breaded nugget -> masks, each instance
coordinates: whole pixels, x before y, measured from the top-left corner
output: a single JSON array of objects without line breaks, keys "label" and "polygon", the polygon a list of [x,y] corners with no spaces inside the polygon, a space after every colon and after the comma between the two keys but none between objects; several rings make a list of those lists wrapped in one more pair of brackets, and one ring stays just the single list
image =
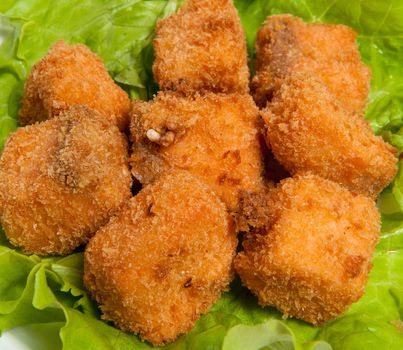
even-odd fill
[{"label": "breaded nugget", "polygon": [[131,175],[128,166],[128,147],[126,138],[118,129],[97,112],[84,106],[76,105],[62,112],[59,116],[44,122],[18,129],[8,140],[0,160],[0,221],[10,242],[22,248],[25,252],[43,255],[56,254],[64,255],[72,252],[75,248],[89,239],[101,225],[105,224],[111,215],[117,211],[124,202],[130,198]]},{"label": "breaded nugget", "polygon": [[371,74],[369,68],[361,62],[360,56],[356,42],[356,33],[350,28],[344,25],[324,24],[312,24],[304,23],[300,18],[287,15],[275,15],[267,18],[265,24],[258,32],[256,44],[256,74],[252,82],[252,89],[255,100],[260,107],[264,107],[271,98],[275,89],[282,83],[283,79],[290,75],[301,72],[318,77],[332,94],[338,99],[343,107],[350,112],[362,114],[366,106],[370,85]]},{"label": "breaded nugget", "polygon": [[263,118],[267,126],[266,138],[277,160],[292,174],[300,172],[309,171],[343,185],[354,192],[359,192],[375,198],[383,188],[387,186],[395,176],[397,159],[395,155],[396,151],[392,146],[384,142],[381,137],[375,136],[367,121],[360,116],[347,113],[324,87],[322,82],[314,76],[301,75],[297,74],[284,80],[279,90],[275,93],[272,101],[262,113]]},{"label": "breaded nugget", "polygon": [[20,120],[22,124],[30,124],[52,118],[73,105],[78,104],[83,104],[98,111],[117,124],[122,131],[128,126],[128,114],[130,107],[130,102],[126,93],[112,80],[99,57],[94,54],[85,46],[81,44],[71,46],[62,41],[58,41],[51,48],[48,54],[34,66],[25,84],[24,95],[20,112]]},{"label": "breaded nugget", "polygon": [[267,209],[267,215],[261,215],[260,218],[266,217],[266,223],[262,220],[246,238],[243,243],[244,251],[238,254],[235,260],[235,267],[243,282],[257,297],[262,306],[273,305],[283,312],[285,317],[292,316],[314,324],[319,324],[336,317],[362,296],[371,266],[372,255],[379,236],[380,218],[374,202],[363,195],[355,195],[333,182],[309,174],[283,180],[278,187],[270,191],[267,197],[260,203],[253,203],[257,207],[264,205]]},{"label": "breaded nugget", "polygon": [[155,56],[156,56],[153,68],[154,77],[162,90],[170,90],[179,91],[185,94],[191,94],[197,91],[204,91],[230,93],[247,93],[249,89],[249,73],[247,65],[247,53],[245,35],[232,0],[188,0],[177,13],[158,22],[154,42]]},{"label": "breaded nugget", "polygon": [[167,93],[160,93],[152,103],[134,103],[131,115],[131,139],[133,143],[133,150],[130,161],[133,176],[143,184],[149,184],[166,171],[172,168],[187,170],[201,179],[213,189],[230,209],[237,207],[238,195],[239,190],[258,190],[262,187],[264,167],[259,142],[259,130],[258,111],[250,95],[227,94],[208,94],[204,96],[182,97]]},{"label": "breaded nugget", "polygon": [[84,264],[84,282],[90,293],[100,304],[104,319],[113,321],[116,326],[123,330],[138,333],[142,339],[158,345],[173,341],[180,335],[190,330],[201,314],[206,312],[228,287],[233,275],[233,260],[237,243],[236,236],[232,223],[224,205],[208,187],[187,172],[174,172],[166,175],[151,185],[145,187],[136,197],[132,198],[122,212],[97,232],[86,248]]}]

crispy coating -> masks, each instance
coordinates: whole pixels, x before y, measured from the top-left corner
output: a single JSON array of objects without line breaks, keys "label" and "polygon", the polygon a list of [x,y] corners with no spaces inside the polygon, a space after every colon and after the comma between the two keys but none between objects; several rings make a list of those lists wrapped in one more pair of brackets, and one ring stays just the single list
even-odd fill
[{"label": "crispy coating", "polygon": [[230,93],[247,93],[249,89],[249,73],[247,65],[247,55],[245,35],[232,0],[188,0],[177,13],[158,22],[154,42],[154,46],[156,59],[153,67],[154,77],[162,90],[172,90],[187,94],[204,91]]},{"label": "crispy coating", "polygon": [[322,82],[317,77],[296,74],[292,77],[285,79],[279,90],[275,93],[273,99],[261,113],[267,126],[266,138],[277,160],[292,174],[300,172],[309,171],[336,182],[345,186],[353,192],[359,192],[374,198],[391,182],[396,173],[397,158],[395,156],[396,150],[390,145],[384,142],[381,137],[375,136],[367,121],[360,116],[347,113],[324,87]]},{"label": "crispy coating", "polygon": [[130,161],[133,176],[144,184],[149,184],[170,168],[179,168],[190,172],[201,179],[213,189],[230,209],[236,208],[238,200],[238,194],[240,190],[259,190],[263,185],[263,176],[264,168],[259,141],[259,130],[258,111],[250,95],[227,94],[208,94],[204,96],[184,97],[179,97],[173,94],[160,93],[153,102],[149,103],[138,102],[134,104],[131,114],[131,139],[133,143],[133,150]]},{"label": "crispy coating", "polygon": [[271,189],[275,187],[275,183],[268,183],[270,185],[260,191],[244,191],[240,193],[240,197],[237,209],[231,213],[233,217],[237,231],[245,233],[252,232],[256,233],[265,228],[267,223],[269,222],[270,210],[268,206],[268,194]]},{"label": "crispy coating", "polygon": [[25,252],[42,255],[69,254],[79,245],[87,242],[100,226],[106,223],[111,215],[115,213],[130,196],[131,176],[128,167],[128,147],[126,137],[121,134],[118,129],[97,112],[84,106],[76,105],[64,111],[59,116],[44,122],[18,129],[8,140],[0,160],[0,221],[8,237],[13,244],[22,248]]},{"label": "crispy coating", "polygon": [[367,66],[362,63],[356,42],[356,33],[350,28],[344,25],[324,24],[312,24],[304,23],[300,18],[287,15],[275,15],[267,18],[265,24],[258,32],[256,44],[256,74],[252,82],[252,90],[255,100],[260,107],[264,107],[271,98],[273,93],[287,76],[298,73],[317,76],[331,93],[338,99],[343,107],[350,112],[362,114],[366,106],[370,85],[371,72]]},{"label": "crispy coating", "polygon": [[255,229],[247,235],[243,243],[244,251],[238,254],[235,261],[235,267],[243,282],[257,297],[262,306],[273,305],[283,312],[285,317],[292,316],[317,325],[336,317],[362,296],[371,266],[372,255],[379,236],[380,218],[374,202],[361,194],[355,195],[333,182],[310,174],[284,180],[264,198],[261,203],[250,202],[255,208],[263,205],[267,208],[266,215],[260,215],[261,222],[255,221]]},{"label": "crispy coating", "polygon": [[20,120],[22,124],[32,124],[38,121],[43,121],[59,114],[71,106],[77,104],[83,104],[98,111],[106,117],[118,125],[122,131],[128,126],[128,114],[130,107],[130,102],[127,94],[111,79],[100,58],[93,53],[85,46],[81,44],[71,46],[62,41],[58,41],[51,48],[48,54],[34,66],[25,84],[24,94],[20,111]]},{"label": "crispy coating", "polygon": [[104,319],[113,321],[121,330],[138,333],[142,339],[158,345],[173,341],[181,334],[189,331],[201,314],[207,312],[223,291],[227,290],[233,275],[233,260],[237,243],[235,231],[225,206],[207,186],[186,172],[172,172],[152,184],[145,187],[136,197],[132,198],[122,212],[96,233],[88,245],[85,253],[84,270],[84,282],[91,295],[100,303]]}]

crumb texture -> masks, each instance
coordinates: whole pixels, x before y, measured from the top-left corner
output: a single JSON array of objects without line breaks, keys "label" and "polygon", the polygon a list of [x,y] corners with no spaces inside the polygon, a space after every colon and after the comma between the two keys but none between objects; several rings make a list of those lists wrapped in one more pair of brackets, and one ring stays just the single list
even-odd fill
[{"label": "crumb texture", "polygon": [[124,130],[128,124],[128,115],[130,104],[128,96],[113,80],[109,75],[100,58],[89,50],[86,46],[81,44],[69,45],[62,41],[58,41],[51,48],[48,54],[34,66],[25,84],[22,106],[19,113],[21,123],[27,125],[46,120],[58,115],[65,110],[74,105],[79,104],[85,105],[100,112],[107,119],[117,124],[120,129]]},{"label": "crumb texture", "polygon": [[70,253],[79,245],[87,242],[99,227],[107,222],[110,216],[118,211],[122,204],[130,198],[131,175],[128,166],[128,147],[126,138],[99,113],[84,106],[77,105],[61,113],[61,115],[47,121],[18,129],[8,140],[0,160],[0,220],[7,236],[13,244],[20,247],[27,253],[33,253],[41,255],[65,255]]},{"label": "crumb texture", "polygon": [[167,174],[161,179],[143,188],[137,196],[131,199],[122,212],[99,231],[88,245],[85,254],[85,284],[90,293],[100,303],[104,319],[113,321],[121,330],[138,333],[142,339],[158,345],[173,341],[180,335],[190,330],[201,314],[207,312],[223,291],[227,290],[233,275],[233,260],[237,243],[235,231],[225,206],[207,186],[186,172],[175,172]]},{"label": "crumb texture", "polygon": [[197,92],[248,93],[249,89],[249,72],[247,64],[247,55],[245,35],[236,9],[232,0],[188,0],[180,9],[178,13],[158,22],[154,42],[155,56],[156,56],[153,68],[154,77],[162,90],[176,91],[187,95]]},{"label": "crumb texture", "polygon": [[149,184],[169,170],[175,168],[188,171],[198,177],[212,188],[231,210],[237,206],[240,190],[257,190],[263,187],[263,178],[264,168],[259,139],[258,111],[251,97],[247,95],[231,94],[208,94],[204,96],[197,95],[193,97],[180,97],[170,93],[159,93],[155,100],[149,103],[141,102],[136,102],[133,106],[131,114],[131,140],[133,144],[130,162],[133,176],[144,184]]},{"label": "crumb texture", "polygon": [[261,197],[249,202],[245,214],[249,216],[250,206],[254,205],[258,207],[262,204],[268,209],[253,222],[252,229],[243,241],[244,251],[238,254],[235,261],[235,267],[243,282],[257,297],[262,306],[273,305],[287,316],[295,317],[317,325],[336,317],[362,296],[371,266],[372,256],[379,236],[380,226],[380,218],[374,202],[363,195],[354,195],[337,184],[313,175],[305,174],[284,180],[277,187],[270,190],[265,198]]}]

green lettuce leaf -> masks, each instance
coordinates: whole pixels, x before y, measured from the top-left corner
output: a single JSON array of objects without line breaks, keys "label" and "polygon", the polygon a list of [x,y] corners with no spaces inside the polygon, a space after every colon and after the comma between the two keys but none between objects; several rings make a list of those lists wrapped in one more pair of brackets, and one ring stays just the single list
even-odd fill
[{"label": "green lettuce leaf", "polygon": [[51,323],[42,323],[34,324],[18,327],[0,337],[0,348],[3,350],[15,350],[21,347],[15,347],[15,343],[28,345],[22,349],[37,350],[52,350],[61,349],[62,345],[59,334],[62,323],[58,322]]},{"label": "green lettuce leaf", "polygon": [[[222,350],[242,350],[246,349],[255,350],[292,350],[296,348],[297,341],[294,334],[289,327],[284,324],[286,323],[273,319],[261,324],[253,326],[247,325],[238,325],[231,328],[228,332],[223,341]],[[304,344],[303,348],[311,350],[331,350],[332,348],[328,343],[321,341],[309,342],[311,343]],[[303,349],[299,345],[298,348]]]},{"label": "green lettuce leaf", "polygon": [[[126,334],[99,320],[99,312],[84,290],[82,283],[82,253],[73,254],[64,258],[39,258],[35,256],[27,256],[10,248],[2,247],[0,251],[0,265],[2,269],[0,280],[0,330],[5,330],[24,325],[31,327],[37,324],[41,325],[43,332],[59,332],[63,349],[69,350],[80,349],[148,349],[152,348],[149,344],[141,342],[136,336]],[[235,334],[245,334],[245,340],[249,334],[264,329],[267,333],[264,341],[268,339],[272,342],[282,342],[286,336],[287,349],[296,349],[301,347],[292,330],[280,321],[271,320],[268,325],[254,326],[239,329],[237,325],[243,323],[252,323],[259,320],[265,320],[268,316],[241,287],[238,280],[233,288],[238,294],[228,293],[218,302],[210,313],[202,317],[191,332],[165,348],[174,350],[185,349],[199,350],[210,349],[220,349],[225,338],[230,345]],[[234,296],[245,299],[245,303],[241,303],[240,308],[236,309]],[[249,313],[248,305],[252,306]]]},{"label": "green lettuce leaf", "polygon": [[[403,169],[399,163],[399,171],[394,181],[380,196],[379,207],[382,214],[382,234],[375,256],[365,295],[342,316],[320,328],[292,319],[282,320],[282,315],[273,308],[261,308],[252,294],[242,286],[238,279],[234,281],[230,292],[224,294],[211,310],[198,321],[192,331],[164,348],[173,350],[226,349],[311,349],[320,350],[335,349],[352,350],[372,347],[376,349],[403,349],[402,321],[403,310]],[[0,150],[8,134],[18,126],[17,115],[24,82],[33,64],[44,55],[55,40],[63,39],[71,43],[83,42],[101,56],[110,74],[134,98],[149,98],[158,88],[152,78],[153,51],[151,43],[156,20],[175,11],[183,1],[161,0],[72,0],[68,1],[44,0],[29,0],[23,1],[5,0],[0,2]],[[152,347],[135,336],[123,333],[100,320],[100,312],[84,291],[82,283],[82,253],[77,253],[64,258],[41,259],[34,256],[27,256],[12,248],[0,230],[0,331],[22,326],[54,339],[58,333],[63,349],[148,349]],[[403,149],[403,8],[399,1],[351,0],[235,0],[245,31],[252,70],[254,59],[254,43],[257,30],[268,14],[291,13],[309,21],[346,24],[355,29],[363,60],[371,67],[373,75],[370,97],[366,117],[376,133],[395,146],[400,153]]]},{"label": "green lettuce leaf", "polygon": [[[28,257],[11,249],[4,248],[0,254],[0,264],[2,268],[0,298],[0,330],[8,329],[25,324],[50,324],[53,330],[57,327],[64,349],[136,349],[149,348],[149,346],[141,342],[137,337],[128,335],[99,320],[99,314],[97,309],[89,299],[82,287],[82,254],[74,254],[66,258],[61,258],[40,259],[34,256]],[[11,280],[7,284],[5,280]]]},{"label": "green lettuce leaf", "polygon": [[62,39],[72,44],[83,43],[102,58],[110,74],[133,98],[149,98],[156,88],[150,77],[152,62],[150,51],[156,20],[166,16],[175,11],[179,1],[171,0],[142,1],[138,0],[116,0],[112,1],[94,0],[71,0],[67,1],[47,0],[30,0],[28,1],[2,1],[0,5],[0,150],[2,149],[7,135],[17,127],[19,102],[23,92],[23,84],[33,64],[43,57],[56,40]]}]

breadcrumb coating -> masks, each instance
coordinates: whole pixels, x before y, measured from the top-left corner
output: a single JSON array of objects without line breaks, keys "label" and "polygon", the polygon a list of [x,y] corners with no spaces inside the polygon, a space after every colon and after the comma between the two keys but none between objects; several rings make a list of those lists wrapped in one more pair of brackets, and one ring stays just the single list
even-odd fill
[{"label": "breadcrumb coating", "polygon": [[236,9],[232,0],[188,0],[181,8],[178,13],[158,22],[154,41],[155,59],[153,69],[154,77],[162,90],[169,90],[178,91],[187,95],[192,93],[205,91],[229,93],[249,93],[249,71],[247,65],[247,52],[245,35]]},{"label": "breadcrumb coating", "polygon": [[374,198],[391,182],[396,173],[396,165],[397,161],[395,148],[384,142],[381,137],[375,136],[367,121],[360,116],[347,113],[324,87],[322,82],[314,76],[300,75],[296,74],[284,80],[279,90],[275,92],[273,99],[261,113],[267,127],[266,138],[277,160],[292,174],[300,172],[309,171],[345,186],[353,192],[359,192]]},{"label": "breadcrumb coating", "polygon": [[233,217],[237,231],[244,233],[252,232],[256,233],[265,228],[269,220],[270,211],[268,205],[268,194],[270,190],[276,186],[273,182],[268,184],[270,185],[260,191],[244,191],[240,193],[240,197],[237,209],[231,213]]},{"label": "breadcrumb coating", "polygon": [[231,210],[237,206],[239,190],[259,190],[263,185],[264,166],[259,141],[259,128],[258,111],[250,95],[227,94],[208,94],[204,96],[182,97],[167,93],[159,93],[155,100],[149,103],[136,102],[133,106],[131,114],[131,140],[133,144],[130,162],[133,176],[143,184],[149,184],[169,169],[176,168],[189,171],[210,186]]},{"label": "breadcrumb coating", "polygon": [[356,33],[349,27],[342,25],[310,23],[304,23],[300,18],[289,15],[276,15],[267,17],[265,25],[258,31],[256,45],[256,75],[252,81],[252,93],[258,105],[263,108],[271,98],[274,92],[287,76],[299,73],[317,76],[326,87],[348,112],[362,114],[366,106],[370,85],[371,73],[368,67],[362,63],[356,42]]},{"label": "breadcrumb coating", "polygon": [[262,306],[271,305],[283,312],[285,317],[291,316],[318,325],[336,317],[362,296],[371,266],[372,255],[379,237],[380,219],[374,202],[363,195],[355,195],[333,182],[311,175],[305,175],[283,180],[277,188],[271,190],[261,203],[249,202],[255,207],[265,206],[267,212],[254,222],[254,228],[243,241],[244,251],[238,254],[235,260],[235,267],[243,282],[257,297]]},{"label": "breadcrumb coating", "polygon": [[25,125],[49,119],[59,114],[71,106],[78,104],[83,104],[98,111],[110,120],[117,124],[120,129],[124,130],[128,125],[128,114],[130,107],[130,101],[126,93],[112,80],[99,57],[93,53],[83,44],[69,45],[62,41],[57,41],[51,48],[48,54],[35,64],[25,84],[24,94],[20,111],[20,122]]},{"label": "breadcrumb coating", "polygon": [[0,222],[12,244],[20,247],[27,253],[33,253],[41,255],[65,255],[70,253],[78,246],[87,242],[100,226],[106,223],[111,215],[117,212],[123,203],[130,198],[131,176],[128,167],[128,147],[126,137],[120,133],[118,129],[97,112],[84,106],[76,105],[62,112],[59,116],[44,122],[18,129],[8,140],[0,160]]},{"label": "breadcrumb coating", "polygon": [[237,243],[236,234],[225,206],[208,187],[186,172],[173,172],[141,190],[137,196],[131,199],[121,213],[98,231],[87,246],[84,261],[84,282],[89,292],[100,304],[104,319],[113,321],[116,326],[123,330],[138,333],[142,339],[150,342],[155,345],[161,345],[174,340],[180,335],[190,330],[201,314],[205,313],[227,288],[233,277],[233,261]]}]

